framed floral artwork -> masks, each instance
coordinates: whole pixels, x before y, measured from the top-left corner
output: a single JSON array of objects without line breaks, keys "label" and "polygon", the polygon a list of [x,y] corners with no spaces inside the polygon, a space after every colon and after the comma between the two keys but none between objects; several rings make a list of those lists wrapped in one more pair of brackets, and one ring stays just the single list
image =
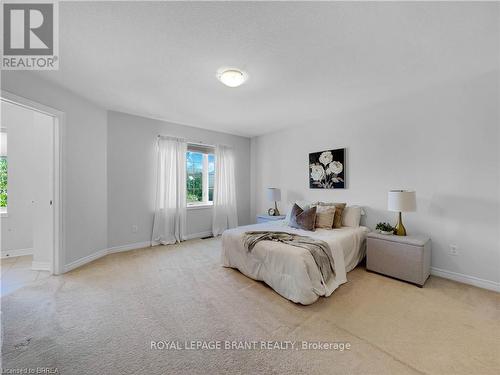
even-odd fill
[{"label": "framed floral artwork", "polygon": [[345,148],[341,149],[338,149],[312,153],[309,154],[309,184],[311,189],[341,189],[345,188],[345,175],[346,171],[345,160]]}]

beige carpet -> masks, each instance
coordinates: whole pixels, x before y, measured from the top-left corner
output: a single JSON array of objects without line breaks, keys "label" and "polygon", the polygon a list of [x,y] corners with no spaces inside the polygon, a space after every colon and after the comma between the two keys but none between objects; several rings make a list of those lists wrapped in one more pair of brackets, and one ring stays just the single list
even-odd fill
[{"label": "beige carpet", "polygon": [[[111,255],[65,275],[37,281],[2,298],[3,368],[57,368],[60,374],[347,374],[500,374],[500,295],[495,293],[432,277],[423,289],[367,272],[361,267],[348,274],[349,282],[341,287],[329,298],[323,298],[311,306],[296,305],[282,298],[264,284],[250,280],[238,272],[219,266],[219,239],[189,241],[177,246],[152,248]],[[349,342],[352,348],[346,351],[260,350],[150,350],[151,340],[179,340],[181,344],[192,340],[303,341]]]}]

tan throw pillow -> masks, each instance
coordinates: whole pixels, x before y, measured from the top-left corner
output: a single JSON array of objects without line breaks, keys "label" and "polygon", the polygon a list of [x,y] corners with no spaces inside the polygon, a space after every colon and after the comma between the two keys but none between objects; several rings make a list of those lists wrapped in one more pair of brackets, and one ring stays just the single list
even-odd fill
[{"label": "tan throw pillow", "polygon": [[346,206],[346,203],[342,203],[332,202],[334,203],[326,202],[318,202],[318,206],[335,206],[336,212],[335,210],[335,214],[333,228],[341,228],[342,226],[342,215],[343,211]]},{"label": "tan throw pillow", "polygon": [[315,227],[317,228],[321,228],[332,229],[333,227],[336,208],[331,206],[317,206],[316,215],[316,220]]},{"label": "tan throw pillow", "polygon": [[289,226],[294,228],[306,230],[311,231],[315,231],[316,211],[316,207],[314,207],[304,210],[300,208],[296,203],[294,205],[291,211],[290,221]]}]

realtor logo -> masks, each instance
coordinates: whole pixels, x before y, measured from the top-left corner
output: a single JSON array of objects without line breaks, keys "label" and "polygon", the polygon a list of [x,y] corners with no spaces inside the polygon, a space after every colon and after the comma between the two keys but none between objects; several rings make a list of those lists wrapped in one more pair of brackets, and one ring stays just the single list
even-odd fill
[{"label": "realtor logo", "polygon": [[3,3],[2,8],[3,32],[2,69],[27,70],[54,70],[58,69],[58,11],[57,2],[44,1],[42,2],[36,2],[32,1],[28,3],[20,2],[13,2]]}]

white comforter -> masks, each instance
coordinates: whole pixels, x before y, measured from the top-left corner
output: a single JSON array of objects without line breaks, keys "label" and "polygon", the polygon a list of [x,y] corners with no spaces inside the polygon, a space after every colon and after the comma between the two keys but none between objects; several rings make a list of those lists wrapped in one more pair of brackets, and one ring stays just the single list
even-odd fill
[{"label": "white comforter", "polygon": [[[306,305],[313,303],[321,296],[329,296],[339,286],[347,281],[346,273],[353,269],[364,256],[366,235],[369,231],[367,227],[349,228],[345,227],[331,230],[319,229],[313,232],[291,228],[282,221],[244,226],[225,231],[222,236],[222,251],[221,258],[223,266],[236,268],[247,276],[253,279],[263,281],[284,297],[294,302]],[[312,256],[308,250],[273,241],[263,241],[258,243],[250,253],[244,248],[242,237],[245,232],[255,230],[282,231],[307,236],[325,241],[329,244],[335,264],[335,277],[331,278],[325,286],[322,282],[321,274]]]}]

